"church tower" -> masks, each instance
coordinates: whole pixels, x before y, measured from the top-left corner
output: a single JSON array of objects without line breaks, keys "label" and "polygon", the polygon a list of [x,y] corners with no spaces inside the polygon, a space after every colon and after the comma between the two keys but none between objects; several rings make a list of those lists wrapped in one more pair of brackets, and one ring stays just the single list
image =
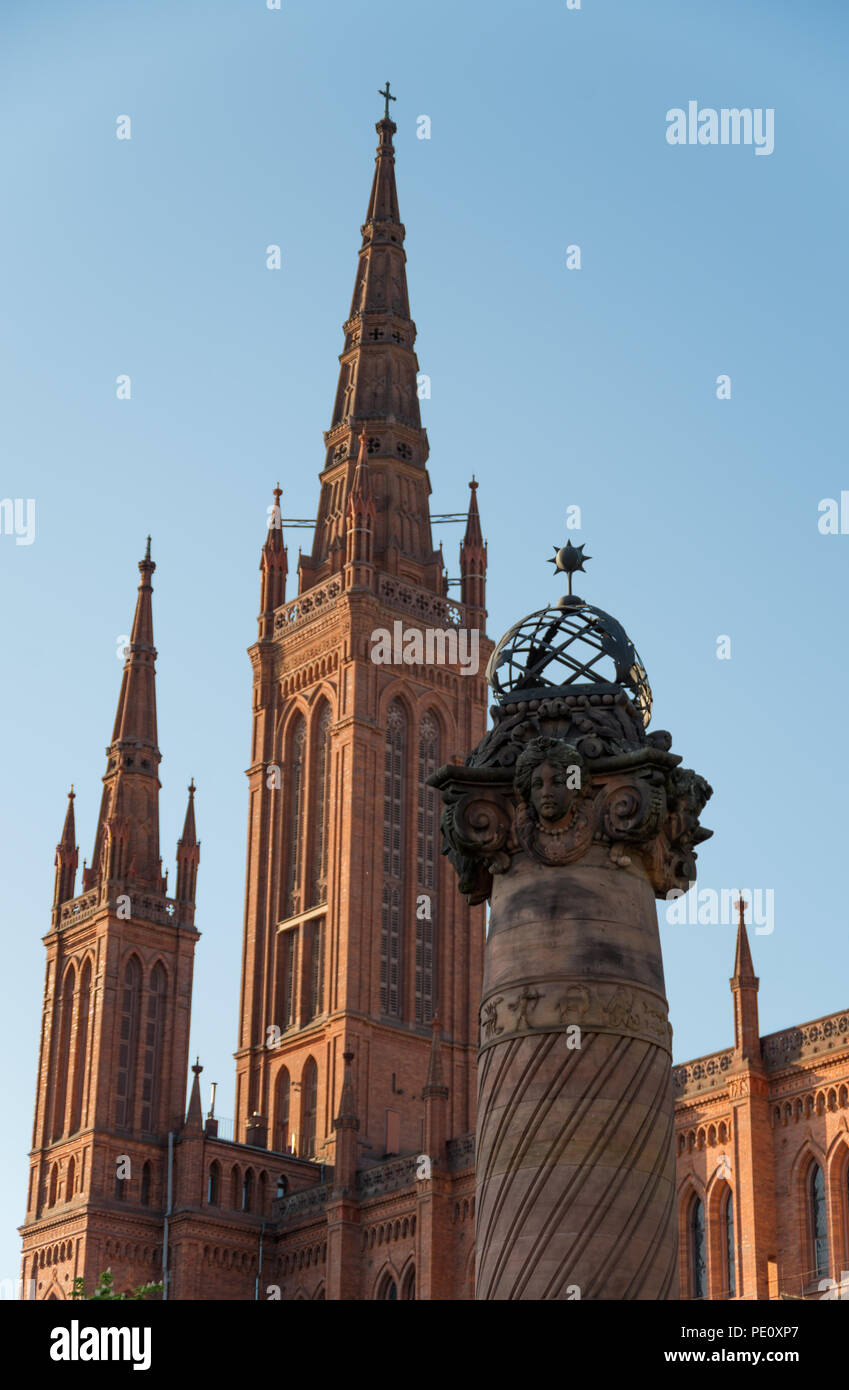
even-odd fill
[{"label": "church tower", "polygon": [[404,243],[395,179],[394,122],[386,115],[377,122],[378,147],[325,448],[312,549],[298,558],[297,595],[286,599],[287,561],[278,487],[261,559],[261,608],[257,641],[251,648],[253,705],[245,925],[237,1064],[236,1139],[332,1164],[340,1142],[344,1084],[357,1097],[359,1165],[393,1154],[416,1153],[425,1144],[428,1074],[438,1012],[444,1140],[470,1132],[474,1123],[477,1027],[484,940],[484,910],[462,903],[440,850],[440,798],[427,779],[483,736],[486,715],[485,554],[474,483],[460,563],[460,599],[450,599],[441,550],[434,548],[429,507],[428,440],[420,419],[416,327],[410,316]]},{"label": "church tower", "polygon": [[191,787],[183,834],[178,844],[176,897],[169,898],[159,850],[159,782],[151,580],[155,569],[148,540],[112,735],[91,864],[83,867],[81,891],[76,888],[77,850],[72,789],[57,854],[52,921],[45,939],[47,958],[27,1213],[22,1231],[24,1296],[42,1299],[68,1297],[76,1277],[83,1277],[89,1290],[103,1271],[112,1268],[116,1290],[160,1279],[163,1220],[168,1182],[168,1135],[184,1121],[195,931],[195,882],[199,855]]}]

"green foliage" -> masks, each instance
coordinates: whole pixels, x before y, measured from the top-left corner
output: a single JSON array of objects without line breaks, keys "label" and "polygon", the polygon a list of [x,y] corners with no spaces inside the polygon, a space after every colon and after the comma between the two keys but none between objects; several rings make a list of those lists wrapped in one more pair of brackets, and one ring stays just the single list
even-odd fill
[{"label": "green foliage", "polygon": [[160,1282],[151,1282],[140,1285],[129,1292],[116,1292],[114,1288],[114,1278],[110,1268],[100,1274],[94,1291],[90,1294],[85,1293],[84,1279],[80,1277],[75,1279],[70,1298],[76,1300],[133,1300],[137,1301],[150,1299],[162,1294],[164,1285]]}]

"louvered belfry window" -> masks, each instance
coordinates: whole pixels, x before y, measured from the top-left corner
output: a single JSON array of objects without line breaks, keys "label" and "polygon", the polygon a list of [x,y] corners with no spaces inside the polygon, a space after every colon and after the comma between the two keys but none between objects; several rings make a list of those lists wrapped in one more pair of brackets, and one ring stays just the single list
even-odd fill
[{"label": "louvered belfry window", "polygon": [[75,971],[72,965],[67,972],[61,997],[61,1007],[58,1050],[55,1057],[56,1081],[52,1138],[57,1139],[64,1133],[67,1095],[67,1079],[71,1044],[74,994],[75,986]]},{"label": "louvered belfry window", "polygon": [[416,916],[415,1003],[415,1021],[420,1024],[432,1021],[434,1009],[434,966],[437,913],[437,878],[439,822],[439,801],[436,789],[427,785],[427,779],[439,768],[439,729],[435,716],[426,712],[421,721],[419,735],[417,805],[417,893]]},{"label": "louvered belfry window", "polygon": [[386,1015],[400,1017],[402,1004],[401,977],[401,937],[404,894],[403,870],[404,860],[404,842],[403,827],[407,725],[405,713],[399,702],[394,701],[388,710],[385,752],[383,857],[384,877],[381,929],[380,996],[381,1011]]},{"label": "louvered belfry window", "polygon": [[315,810],[313,850],[312,904],[317,905],[327,901],[328,842],[329,836],[330,802],[330,739],[331,713],[329,705],[324,703],[317,727],[317,744],[315,760],[315,776],[314,799]]},{"label": "louvered belfry window", "polygon": [[288,809],[289,817],[287,855],[287,876],[286,912],[290,917],[301,911],[301,839],[304,796],[306,725],[303,717],[298,717],[290,739],[290,754],[288,770],[289,798]]},{"label": "louvered belfry window", "polygon": [[132,1125],[135,1085],[135,1072],[139,1019],[141,970],[137,959],[133,955],[125,966],[122,994],[121,1019],[116,1082],[116,1124],[124,1129]]},{"label": "louvered belfry window", "polygon": [[82,1122],[83,1099],[88,1055],[88,1035],[92,971],[90,961],[87,961],[82,972],[79,995],[76,1054],[74,1069],[70,1133],[76,1132],[81,1126]]},{"label": "louvered belfry window", "polygon": [[295,1021],[297,990],[296,992],[297,974],[297,929],[292,929],[285,932],[284,957],[285,962],[284,973],[283,1015],[281,1025],[284,1029],[292,1026]]},{"label": "louvered belfry window", "polygon": [[151,975],[144,1034],[141,1129],[147,1133],[153,1132],[156,1128],[158,1105],[159,1082],[162,1066],[162,1046],[165,1011],[166,979],[165,972],[161,964],[157,963]]},{"label": "louvered belfry window", "polygon": [[324,919],[318,919],[311,923],[310,932],[310,993],[308,1018],[314,1018],[323,1012],[324,1002]]}]

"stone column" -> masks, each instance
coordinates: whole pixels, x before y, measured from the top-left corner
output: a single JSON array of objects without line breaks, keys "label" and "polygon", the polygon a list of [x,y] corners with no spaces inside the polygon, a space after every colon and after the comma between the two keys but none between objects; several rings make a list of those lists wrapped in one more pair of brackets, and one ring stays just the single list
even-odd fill
[{"label": "stone column", "polygon": [[698,815],[711,790],[702,778],[680,769],[668,733],[646,734],[638,711],[622,691],[580,697],[561,695],[494,708],[495,726],[464,767],[445,767],[434,780],[443,792],[445,842],[470,902],[492,899],[481,1012],[476,1167],[476,1298],[483,1300],[654,1300],[678,1298],[671,1046],[655,900],[695,879],[694,845],[710,833],[698,827]]}]

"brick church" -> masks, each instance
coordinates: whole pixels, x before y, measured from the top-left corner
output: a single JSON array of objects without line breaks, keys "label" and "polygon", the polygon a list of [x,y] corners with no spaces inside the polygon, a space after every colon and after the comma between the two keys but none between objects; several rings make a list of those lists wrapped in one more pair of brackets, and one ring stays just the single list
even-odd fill
[{"label": "brick church", "polygon": [[[297,595],[287,599],[288,564],[277,488],[262,552],[258,635],[249,652],[253,674],[246,894],[233,1134],[225,1137],[212,1110],[204,1116],[197,1063],[186,1111],[199,846],[191,786],[171,897],[160,854],[151,554],[145,554],[107,763],[93,852],[80,883],[72,791],[57,854],[46,972],[22,1268],[25,1297],[63,1299],[81,1275],[89,1288],[108,1267],[118,1289],[163,1280],[166,1299],[471,1299],[475,1293],[474,1124],[485,909],[466,905],[440,847],[440,801],[429,779],[442,764],[461,761],[484,735],[487,716],[485,605],[486,554],[473,481],[460,556],[459,595],[450,597],[443,557],[432,541],[427,436],[420,419],[418,371],[387,94],[330,427],[326,434],[313,546],[298,562]],[[682,1298],[809,1297],[849,1265],[849,1014],[839,1014],[768,1037],[759,1037],[756,980],[741,912],[733,979],[734,1041],[729,1049],[675,1068]],[[431,660],[426,636],[446,659],[468,633],[480,635],[480,668],[470,675],[454,659]],[[374,633],[391,633],[404,659],[374,660]]]}]

